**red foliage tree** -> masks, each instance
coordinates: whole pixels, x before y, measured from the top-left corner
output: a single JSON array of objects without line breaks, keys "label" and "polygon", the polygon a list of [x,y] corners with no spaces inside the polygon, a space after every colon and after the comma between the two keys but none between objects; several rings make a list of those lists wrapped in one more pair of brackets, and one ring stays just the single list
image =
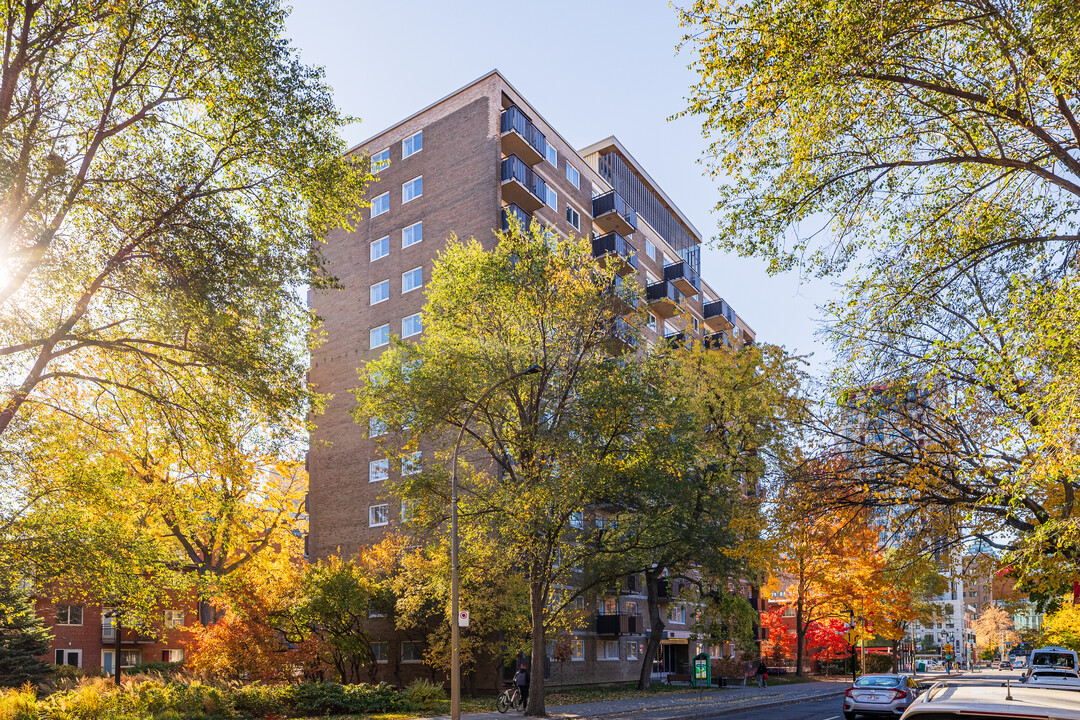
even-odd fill
[{"label": "red foliage tree", "polygon": [[782,660],[791,656],[795,648],[797,636],[782,618],[783,608],[777,608],[761,614],[761,627],[767,631],[767,639],[762,642],[762,656],[769,659],[775,664],[780,664]]},{"label": "red foliage tree", "polygon": [[844,635],[847,627],[841,620],[835,619],[825,621],[812,623],[807,632],[807,643],[812,657],[824,665],[828,673],[828,663],[846,657],[851,652]]}]

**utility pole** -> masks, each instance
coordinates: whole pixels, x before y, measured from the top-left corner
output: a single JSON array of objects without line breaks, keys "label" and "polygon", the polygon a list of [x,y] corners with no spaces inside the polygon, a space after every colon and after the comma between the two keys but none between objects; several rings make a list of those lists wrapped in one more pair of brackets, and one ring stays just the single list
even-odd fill
[{"label": "utility pole", "polygon": [[[854,642],[850,642],[852,672],[852,681],[854,685],[857,678],[856,667],[856,655]],[[855,626],[854,614],[853,610],[849,610],[849,627],[851,632],[854,632]]]}]

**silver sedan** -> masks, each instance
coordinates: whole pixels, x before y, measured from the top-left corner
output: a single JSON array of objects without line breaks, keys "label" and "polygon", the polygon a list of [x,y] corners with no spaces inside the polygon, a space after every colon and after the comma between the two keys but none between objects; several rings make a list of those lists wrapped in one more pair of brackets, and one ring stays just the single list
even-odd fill
[{"label": "silver sedan", "polygon": [[845,691],[844,704],[844,717],[848,720],[852,720],[860,715],[869,716],[882,716],[898,718],[919,693],[919,684],[909,676],[897,674],[879,674],[860,677],[854,684]]}]

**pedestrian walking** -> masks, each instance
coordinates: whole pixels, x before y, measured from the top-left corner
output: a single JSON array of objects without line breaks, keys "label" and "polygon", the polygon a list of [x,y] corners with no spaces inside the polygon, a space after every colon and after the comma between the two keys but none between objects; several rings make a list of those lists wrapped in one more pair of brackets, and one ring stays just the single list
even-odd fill
[{"label": "pedestrian walking", "polygon": [[766,667],[763,659],[761,659],[755,672],[755,673],[759,678],[759,687],[767,687],[767,667]]},{"label": "pedestrian walking", "polygon": [[530,679],[528,670],[526,665],[522,663],[514,678],[514,682],[517,686],[521,695],[522,701],[522,708],[527,707]]}]

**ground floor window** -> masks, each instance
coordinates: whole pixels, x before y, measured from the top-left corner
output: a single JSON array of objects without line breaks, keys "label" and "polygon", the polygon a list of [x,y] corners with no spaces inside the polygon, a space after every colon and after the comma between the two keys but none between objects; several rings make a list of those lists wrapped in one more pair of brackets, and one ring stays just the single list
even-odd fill
[{"label": "ground floor window", "polygon": [[636,641],[629,641],[626,645],[626,659],[631,660],[636,660],[639,656],[639,643]]},{"label": "ground floor window", "polygon": [[615,640],[607,640],[602,641],[601,648],[600,659],[605,660],[615,660],[619,659],[619,641]]},{"label": "ground floor window", "polygon": [[[141,650],[121,650],[120,655],[120,665],[121,669],[132,667],[142,662]],[[111,675],[115,674],[115,668],[114,664],[115,650],[104,650],[102,653],[102,669],[106,675]]]},{"label": "ground floor window", "polygon": [[81,668],[82,664],[82,649],[56,649],[55,654],[54,661],[56,665],[66,665]]},{"label": "ground floor window", "polygon": [[407,641],[402,643],[401,658],[402,662],[421,662],[423,659],[423,652],[422,643],[418,642]]},{"label": "ground floor window", "polygon": [[571,646],[571,659],[577,661],[584,660],[584,640],[573,640]]},{"label": "ground floor window", "polygon": [[388,642],[372,642],[371,646],[373,657],[376,662],[383,663],[388,662]]},{"label": "ground floor window", "polygon": [[166,649],[162,651],[162,662],[177,663],[182,662],[184,658],[184,653],[183,649]]}]

